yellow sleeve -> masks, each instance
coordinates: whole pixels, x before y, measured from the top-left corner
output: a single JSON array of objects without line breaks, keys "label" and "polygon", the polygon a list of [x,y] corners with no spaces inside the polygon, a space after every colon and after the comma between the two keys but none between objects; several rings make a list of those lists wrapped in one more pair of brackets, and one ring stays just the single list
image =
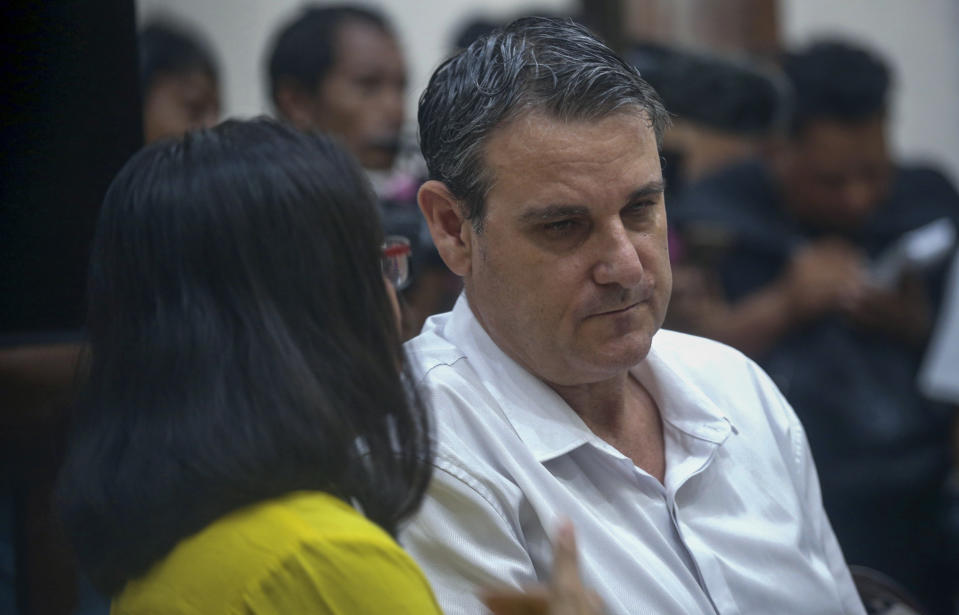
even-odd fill
[{"label": "yellow sleeve", "polygon": [[393,614],[402,615],[442,615],[424,575],[409,555],[397,545],[382,542],[336,540],[302,544],[300,548],[273,567],[259,584],[249,589],[242,602],[242,612],[251,615],[285,615],[293,613],[333,615]]}]

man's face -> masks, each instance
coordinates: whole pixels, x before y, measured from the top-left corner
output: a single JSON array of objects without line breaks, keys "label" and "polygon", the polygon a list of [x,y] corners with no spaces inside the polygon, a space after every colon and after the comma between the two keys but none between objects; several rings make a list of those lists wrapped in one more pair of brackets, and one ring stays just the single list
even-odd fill
[{"label": "man's face", "polygon": [[388,33],[372,25],[354,20],[347,20],[339,26],[336,37],[335,64],[316,89],[311,110],[313,128],[337,135],[365,167],[371,169],[389,169],[392,165],[398,148],[400,131],[404,120],[404,101],[406,82],[406,69],[396,40]]},{"label": "man's face", "polygon": [[672,282],[667,253],[666,218],[660,161],[653,131],[644,113],[631,109],[597,121],[563,122],[533,112],[495,130],[485,148],[485,163],[492,178],[483,228],[479,234],[467,223],[470,267],[464,278],[467,295],[475,315],[500,348],[546,382],[566,386],[598,382],[620,375],[644,358],[666,312]]},{"label": "man's face", "polygon": [[220,104],[217,85],[205,71],[198,69],[182,73],[169,73],[157,75],[145,96],[143,117],[145,142],[149,143],[162,138],[178,137],[192,130],[210,127],[217,123],[220,113]]},{"label": "man's face", "polygon": [[858,123],[844,123],[832,120],[814,120],[786,147],[781,168],[787,202],[796,215],[813,225],[835,229],[852,229],[860,225],[873,211],[887,193],[891,169],[885,138],[883,118],[878,116]]}]

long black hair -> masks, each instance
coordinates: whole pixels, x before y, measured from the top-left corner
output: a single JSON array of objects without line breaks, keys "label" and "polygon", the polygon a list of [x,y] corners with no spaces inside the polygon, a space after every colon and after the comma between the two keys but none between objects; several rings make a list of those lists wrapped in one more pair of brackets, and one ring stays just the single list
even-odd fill
[{"label": "long black hair", "polygon": [[74,430],[57,492],[61,514],[82,565],[99,588],[112,595],[162,557],[181,539],[235,508],[297,490],[321,490],[358,504],[366,516],[394,535],[398,523],[418,507],[430,477],[430,445],[425,409],[411,384],[380,265],[382,234],[371,190],[355,162],[328,138],[306,135],[263,119],[225,122],[218,127],[144,149],[129,161],[113,182],[103,204],[91,261],[88,326],[91,351],[86,391],[74,414]]}]

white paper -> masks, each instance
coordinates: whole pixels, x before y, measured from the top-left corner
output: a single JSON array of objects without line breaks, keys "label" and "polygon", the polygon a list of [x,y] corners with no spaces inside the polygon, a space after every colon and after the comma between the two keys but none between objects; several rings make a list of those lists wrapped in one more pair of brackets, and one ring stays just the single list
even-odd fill
[{"label": "white paper", "polygon": [[908,271],[920,271],[939,264],[948,257],[956,241],[956,230],[952,222],[947,218],[941,218],[918,228],[907,232],[877,258],[871,268],[872,283],[878,287],[891,289],[898,283],[902,274]]},{"label": "white paper", "polygon": [[959,252],[953,260],[946,284],[946,293],[919,376],[919,387],[922,393],[930,398],[947,403],[959,404]]}]

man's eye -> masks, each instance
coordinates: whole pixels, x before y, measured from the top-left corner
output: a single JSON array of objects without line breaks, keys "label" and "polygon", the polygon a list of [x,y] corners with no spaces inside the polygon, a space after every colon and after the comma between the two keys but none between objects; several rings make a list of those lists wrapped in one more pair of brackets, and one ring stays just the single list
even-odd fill
[{"label": "man's eye", "polygon": [[644,214],[652,207],[656,204],[656,201],[650,200],[644,200],[628,205],[625,210],[625,213],[630,214]]},{"label": "man's eye", "polygon": [[543,228],[546,233],[552,235],[561,235],[571,231],[577,223],[575,220],[567,219],[552,222],[544,224]]}]

